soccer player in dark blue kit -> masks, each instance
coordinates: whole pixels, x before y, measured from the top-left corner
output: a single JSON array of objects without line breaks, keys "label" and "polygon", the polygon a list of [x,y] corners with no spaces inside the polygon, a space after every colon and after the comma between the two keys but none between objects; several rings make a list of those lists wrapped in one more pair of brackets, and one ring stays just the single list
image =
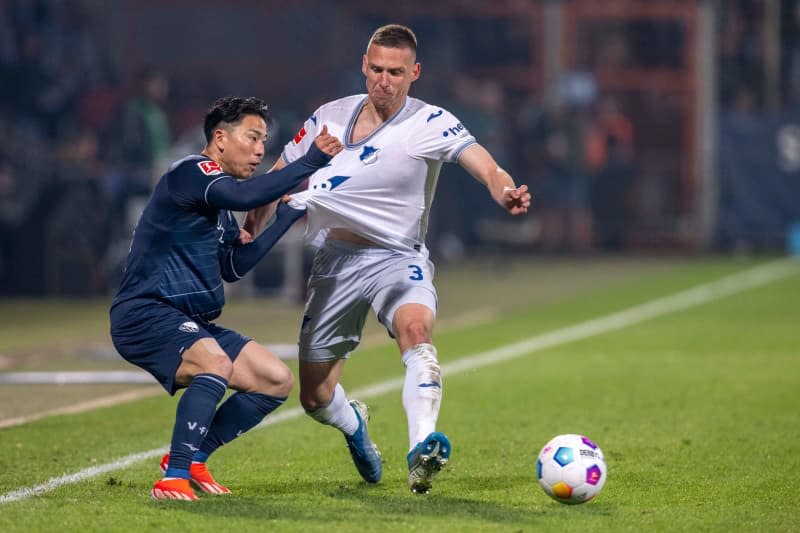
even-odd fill
[{"label": "soccer player in dark blue kit", "polygon": [[[342,150],[342,144],[324,128],[304,157],[280,170],[251,178],[263,157],[267,135],[266,106],[256,98],[225,97],[216,101],[205,117],[204,130],[208,144],[201,154],[178,160],[159,181],[135,229],[123,279],[110,311],[111,335],[116,349],[127,361],[150,372],[172,396],[179,388],[186,388],[178,404],[169,454],[162,459],[163,478],[155,483],[150,495],[155,499],[197,500],[189,480],[205,492],[218,494],[231,492],[214,480],[204,464],[212,452],[253,427],[284,402],[293,385],[293,376],[284,363],[265,348],[247,337],[211,322],[219,316],[224,303],[223,281],[237,281],[261,259],[303,212],[279,201],[273,224],[255,239],[239,227],[231,212],[248,210],[278,200]],[[227,387],[237,391],[217,409]]]}]

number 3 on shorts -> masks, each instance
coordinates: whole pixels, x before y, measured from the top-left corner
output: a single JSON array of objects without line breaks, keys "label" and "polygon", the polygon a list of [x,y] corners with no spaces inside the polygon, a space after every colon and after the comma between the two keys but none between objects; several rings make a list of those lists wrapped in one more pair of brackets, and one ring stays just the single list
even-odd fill
[{"label": "number 3 on shorts", "polygon": [[415,281],[417,281],[423,280],[423,273],[421,267],[412,264],[407,266],[412,270],[413,274],[408,278]]}]

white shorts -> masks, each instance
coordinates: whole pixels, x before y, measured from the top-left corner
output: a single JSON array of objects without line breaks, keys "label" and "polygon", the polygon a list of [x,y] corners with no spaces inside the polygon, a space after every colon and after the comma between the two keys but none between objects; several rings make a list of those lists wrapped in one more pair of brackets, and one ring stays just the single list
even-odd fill
[{"label": "white shorts", "polygon": [[397,308],[404,304],[413,303],[425,305],[435,313],[437,308],[437,296],[433,284],[434,266],[423,254],[402,252],[328,239],[316,253],[308,285],[308,293],[299,340],[299,358],[305,361],[329,361],[345,357],[358,346],[367,314],[371,306],[378,319],[392,336],[392,321]]}]

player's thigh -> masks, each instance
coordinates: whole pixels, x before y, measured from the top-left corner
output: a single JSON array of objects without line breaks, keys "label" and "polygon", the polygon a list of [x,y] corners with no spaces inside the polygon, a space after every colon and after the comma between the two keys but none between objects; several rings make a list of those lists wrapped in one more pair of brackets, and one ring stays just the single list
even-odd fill
[{"label": "player's thigh", "polygon": [[233,376],[234,363],[237,359],[246,345],[251,342],[251,338],[237,332],[214,323],[203,323],[203,329],[213,338],[205,339],[196,343],[188,350],[184,352],[183,360],[176,376],[182,386],[188,385],[197,373],[211,373],[216,374],[224,378],[230,383]]},{"label": "player's thigh", "polygon": [[316,264],[308,285],[308,292],[299,339],[299,357],[301,361],[319,362],[332,361],[345,357],[359,345],[364,325],[370,306],[363,293],[363,281],[358,268],[354,268],[360,259],[352,257],[346,257],[338,261]]},{"label": "player's thigh", "polygon": [[257,392],[273,396],[282,397],[288,396],[294,383],[294,379],[290,370],[283,361],[261,344],[250,340],[241,350],[233,363],[233,371],[230,383],[231,388],[245,392]]},{"label": "player's thigh", "polygon": [[[438,304],[438,298],[433,282],[434,268],[431,262],[419,257],[398,255],[387,259],[382,265],[375,265],[379,269],[372,274],[375,280],[368,295],[372,307],[378,319],[394,338],[405,332],[396,326],[405,326],[410,323],[427,325],[429,334],[432,328]],[[402,323],[398,325],[394,315],[402,309],[401,315]]]},{"label": "player's thigh", "polygon": [[182,353],[182,360],[175,374],[175,383],[182,388],[188,386],[197,374],[215,374],[230,381],[233,368],[232,360],[214,337],[207,337],[199,339]]},{"label": "player's thigh", "polygon": [[[175,380],[178,369],[182,364],[184,354],[200,341],[207,339],[213,342],[213,335],[202,326],[178,310],[159,301],[142,299],[124,303],[114,307],[111,312],[111,336],[115,347],[124,359],[150,373],[171,395],[182,386]],[[212,345],[211,352],[218,353]]]}]

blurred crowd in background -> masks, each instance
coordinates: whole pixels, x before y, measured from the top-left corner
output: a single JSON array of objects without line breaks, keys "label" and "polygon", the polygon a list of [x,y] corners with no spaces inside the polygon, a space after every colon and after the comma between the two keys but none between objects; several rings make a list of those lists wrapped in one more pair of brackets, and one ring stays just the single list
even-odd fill
[{"label": "blurred crowd in background", "polygon": [[[211,16],[229,11],[234,32],[256,3],[238,2],[233,8],[215,7],[199,30],[181,26],[186,11],[210,2],[126,0],[116,7],[140,11],[139,19],[112,13],[115,3],[95,0],[0,0],[0,294],[93,295],[114,290],[136,219],[154,183],[172,161],[203,148],[201,124],[205,110],[219,96],[233,93],[267,98],[273,115],[265,167],[270,165],[313,109],[326,100],[365,91],[360,70],[361,54],[372,29],[386,22],[406,22],[418,33],[423,71],[411,94],[451,110],[519,182],[530,184],[534,197],[533,213],[523,220],[509,220],[478,185],[453,164],[442,172],[428,240],[434,258],[455,260],[479,250],[570,253],[614,250],[692,247],[682,216],[691,210],[695,189],[686,186],[686,123],[702,109],[685,116],[686,96],[680,72],[694,52],[686,52],[688,31],[680,22],[604,20],[602,26],[577,27],[587,45],[578,51],[551,91],[544,87],[541,56],[543,25],[491,10],[493,2],[459,2],[458,13],[377,7],[366,2],[292,2],[285,11],[270,1],[252,26],[240,28],[242,42],[217,42],[217,28],[227,22]],[[800,0],[780,0],[776,92],[768,90],[768,0],[721,0],[714,3],[714,36],[696,35],[714,40],[714,110],[719,128],[719,173],[741,171],[742,147],[790,115],[800,103]],[[721,183],[713,247],[779,247],[787,218],[797,211],[796,183],[800,162],[800,128],[778,128],[778,156],[767,146],[756,158],[768,159],[795,180],[794,189],[782,190],[779,178],[764,205],[739,205],[749,194]],[[513,9],[529,6],[542,16],[542,2],[520,0]],[[139,28],[144,21],[162,31],[153,40]],[[755,224],[744,215],[765,210]],[[764,188],[765,181],[742,186]],[[669,2],[683,7],[694,2]]]}]

